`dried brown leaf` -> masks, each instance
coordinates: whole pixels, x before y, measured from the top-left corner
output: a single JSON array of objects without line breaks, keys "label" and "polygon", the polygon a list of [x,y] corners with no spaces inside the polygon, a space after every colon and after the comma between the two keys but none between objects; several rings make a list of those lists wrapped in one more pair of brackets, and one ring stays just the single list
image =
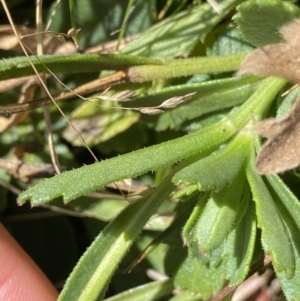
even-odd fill
[{"label": "dried brown leaf", "polygon": [[291,81],[299,83],[300,81],[300,58],[299,54],[300,40],[299,34],[300,30],[300,20],[295,20],[295,21],[281,28],[280,31],[285,41],[285,43],[272,44],[258,49],[251,53],[242,63],[237,75],[254,74],[271,75],[285,78]]},{"label": "dried brown leaf", "polygon": [[258,156],[256,163],[256,169],[261,174],[281,173],[294,168],[300,165],[300,96],[299,94],[291,110],[284,116],[277,119],[268,119],[261,122],[255,127],[255,130],[262,135],[269,138],[267,142],[263,147]]},{"label": "dried brown leaf", "polygon": [[[87,119],[87,118],[84,119],[72,120],[72,123],[76,129],[80,134],[88,145],[92,145],[94,140],[97,139],[94,137],[99,137],[103,132],[103,128],[102,121],[103,117],[99,115],[92,117]],[[78,135],[71,126],[68,126],[63,132],[63,137],[68,141],[70,141],[73,145],[77,146],[81,146],[82,145],[82,141],[83,140],[79,139]]]},{"label": "dried brown leaf", "polygon": [[[54,34],[50,34],[44,33],[43,46],[44,54],[54,54],[52,53],[60,54],[64,54],[73,53],[77,52],[76,46],[70,42],[66,42],[62,43]],[[6,50],[10,50],[23,53],[23,52],[18,40],[10,26],[6,25],[0,25],[0,49]],[[16,26],[16,29],[23,42],[28,48],[30,53],[36,54],[37,42],[36,34],[37,34],[36,30],[25,26]]]},{"label": "dried brown leaf", "polygon": [[20,160],[16,159],[4,159],[0,158],[0,168],[5,170],[16,179],[18,179],[24,182],[29,182],[35,179],[39,178],[50,177],[54,175],[55,171],[54,167],[50,164],[38,163],[25,163]]},{"label": "dried brown leaf", "polygon": [[[0,81],[0,93],[16,87],[22,85],[21,94],[17,103],[23,103],[32,101],[34,96],[35,90],[39,82],[36,76],[30,76],[22,78]],[[68,42],[62,43],[54,35],[45,34],[43,41],[43,47],[46,54],[58,53],[62,54],[73,53],[77,51],[76,47],[72,43]],[[11,27],[7,25],[2,25],[0,28],[0,49],[17,51],[18,52],[23,52],[18,39],[15,35]],[[31,53],[35,54],[37,45],[36,30],[25,26],[16,26],[16,29],[20,37],[23,37],[23,41],[24,43]],[[20,123],[25,120],[29,113],[30,112],[23,112],[21,113],[15,114],[8,118],[0,116],[0,132]]]},{"label": "dried brown leaf", "polygon": [[[7,50],[13,50],[18,52],[22,52],[22,50],[20,46],[19,45],[17,37],[15,36],[11,27],[12,26],[6,25],[1,25],[0,28],[0,49]],[[19,35],[19,36],[28,35],[32,35],[35,31],[34,29],[26,27],[27,26],[16,26],[16,29]],[[36,46],[36,37],[32,36],[31,37],[31,38],[27,40],[27,46],[31,49],[33,49],[32,44],[34,43]]]},{"label": "dried brown leaf", "polygon": [[[255,131],[269,139],[264,145],[258,156],[256,163],[256,169],[261,174],[265,174],[280,173],[294,168],[300,165],[300,95],[298,95],[294,104],[288,114],[280,118],[274,119],[268,119],[261,122],[255,127]],[[279,43],[265,46],[252,52],[242,63],[237,75],[256,73],[266,75],[271,75],[284,78],[297,83],[300,83],[300,58],[299,54],[300,40],[299,32],[300,30],[300,20],[296,20],[291,23],[284,26],[279,30],[285,41],[284,43]]]},{"label": "dried brown leaf", "polygon": [[[23,103],[32,101],[34,98],[34,94],[36,89],[38,85],[38,81],[37,77],[34,77],[25,84],[23,86],[21,90],[21,94],[19,98],[18,103]],[[26,111],[16,114],[14,114],[8,118],[0,116],[0,132],[2,132],[7,129],[24,121],[27,117],[30,112],[31,111]]]},{"label": "dried brown leaf", "polygon": [[30,80],[31,80],[37,76],[34,75],[30,75],[32,76],[28,76],[20,78],[14,78],[6,80],[4,80],[0,81],[0,93],[2,93],[6,91],[17,87],[22,85]]}]

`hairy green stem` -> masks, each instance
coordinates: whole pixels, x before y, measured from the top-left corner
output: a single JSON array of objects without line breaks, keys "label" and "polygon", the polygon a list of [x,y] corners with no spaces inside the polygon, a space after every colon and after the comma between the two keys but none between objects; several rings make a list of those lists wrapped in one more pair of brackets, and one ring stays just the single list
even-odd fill
[{"label": "hairy green stem", "polygon": [[185,76],[190,76],[199,73],[217,73],[233,71],[237,70],[239,66],[243,60],[246,56],[245,54],[237,54],[239,55],[222,56],[210,57],[206,57],[183,59],[172,60],[168,61],[162,66],[148,65],[132,67],[129,69],[128,74],[131,81],[136,82],[142,82],[165,78],[171,78]]}]

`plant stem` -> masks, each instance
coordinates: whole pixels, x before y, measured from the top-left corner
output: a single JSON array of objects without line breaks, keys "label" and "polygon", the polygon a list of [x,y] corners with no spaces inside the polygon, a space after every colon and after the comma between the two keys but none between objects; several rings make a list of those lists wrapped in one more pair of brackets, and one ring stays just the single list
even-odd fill
[{"label": "plant stem", "polygon": [[225,72],[234,71],[238,69],[241,63],[246,56],[246,54],[240,54],[236,55],[225,56],[211,57],[205,57],[185,59],[180,59],[167,61],[166,64],[160,66],[158,65],[152,65],[136,66],[129,68],[128,75],[131,81],[136,82],[142,82],[149,81],[157,79],[170,78],[185,76],[190,76],[199,73],[218,73]]}]

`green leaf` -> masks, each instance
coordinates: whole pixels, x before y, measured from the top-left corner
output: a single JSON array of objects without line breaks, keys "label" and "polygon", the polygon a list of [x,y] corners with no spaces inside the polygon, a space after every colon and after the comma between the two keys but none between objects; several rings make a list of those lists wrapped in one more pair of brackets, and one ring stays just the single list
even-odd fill
[{"label": "green leaf", "polygon": [[[240,215],[237,219],[238,223],[233,231],[229,235],[222,245],[208,253],[200,253],[194,250],[196,243],[191,240],[188,244],[190,253],[177,272],[174,279],[175,285],[181,289],[186,289],[190,292],[200,294],[197,300],[209,298],[221,290],[226,283],[225,279],[229,280],[231,285],[237,285],[244,280],[247,275],[252,259],[253,252],[255,244],[256,228],[256,220],[254,206],[253,204],[248,207],[250,199],[250,192],[248,187],[244,193],[239,210]],[[199,201],[185,227],[184,233],[190,240],[197,217],[202,213],[207,197],[204,196],[204,199]],[[239,217],[245,215],[242,219]]]},{"label": "green leaf", "polygon": [[256,77],[243,77],[241,78],[229,78],[218,80],[209,81],[202,83],[177,86],[178,87],[167,88],[148,96],[141,98],[141,100],[148,104],[154,97],[156,101],[162,101],[174,96],[183,95],[193,92],[198,92],[189,101],[171,110],[166,111],[166,112],[158,117],[156,128],[159,132],[168,128],[174,129],[175,128],[185,121],[194,119],[208,113],[239,105],[246,101],[260,84]]},{"label": "green leaf", "polygon": [[199,300],[201,296],[205,300],[212,297],[217,293],[225,286],[226,282],[226,269],[222,262],[223,245],[222,247],[214,250],[208,254],[199,254],[199,253],[195,256],[189,254],[176,273],[174,277],[174,284],[177,288],[181,290],[185,289],[195,294],[199,293]]},{"label": "green leaf", "polygon": [[141,286],[139,286],[134,288],[116,295],[113,297],[103,300],[106,301],[151,301],[159,299],[161,297],[172,293],[173,288],[173,284],[171,280],[163,281],[152,282]]},{"label": "green leaf", "polygon": [[223,143],[233,135],[251,119],[254,114],[259,114],[263,112],[284,84],[286,80],[269,77],[263,81],[259,87],[248,100],[238,109],[233,112],[217,123],[207,127],[189,135],[166,142],[117,157],[113,158],[74,170],[66,172],[41,182],[30,188],[19,196],[18,203],[23,204],[26,200],[31,199],[31,205],[34,206],[42,204],[60,196],[64,196],[64,201],[67,202],[80,196],[88,192],[97,190],[110,183],[126,178],[136,177],[145,173],[151,170],[161,169],[181,160],[214,148]]},{"label": "green leaf", "polygon": [[257,173],[255,169],[254,148],[252,156],[247,167],[246,172],[254,200],[256,204],[256,211],[258,226],[262,231],[262,243],[265,253],[270,254],[276,272],[284,272],[289,279],[293,277],[295,272],[295,257],[289,236],[286,228],[282,220],[281,214],[263,180]]},{"label": "green leaf", "polygon": [[[154,170],[168,166],[180,160],[185,157],[205,150],[215,144],[225,140],[226,136],[220,127],[215,125],[205,129],[201,132],[197,133],[197,137],[200,133],[203,138],[198,140],[195,136],[197,142],[197,148],[193,137],[196,133],[177,139],[120,156],[74,170],[66,172],[41,182],[27,190],[27,193],[23,193],[19,198],[20,204],[28,199],[32,198],[31,204],[34,206],[63,195],[65,203],[90,191],[94,191],[101,188],[107,184],[126,178],[135,177],[144,174],[150,170]],[[232,129],[228,130],[226,135],[231,135]],[[215,132],[212,135],[211,131]]]},{"label": "green leaf", "polygon": [[292,3],[287,1],[273,0],[251,0],[240,4],[237,8],[238,13],[233,17],[244,37],[248,42],[257,47],[261,47],[268,44],[278,43],[283,40],[279,32],[279,28],[283,26],[284,24],[289,23],[295,18],[299,18],[300,14],[299,8]]},{"label": "green leaf", "polygon": [[[149,133],[145,125],[141,123],[137,122],[130,127],[125,131],[115,136],[108,140],[103,142],[97,147],[101,153],[111,155],[111,154],[126,153],[143,147],[147,142],[149,138]],[[133,140],[132,138],[133,136],[138,138]]]},{"label": "green leaf", "polygon": [[226,31],[221,34],[214,43],[212,47],[206,49],[207,55],[212,56],[221,55],[229,55],[243,53],[248,53],[252,51],[253,50],[253,46],[246,42],[242,36],[240,32],[240,31],[235,28],[227,28]]},{"label": "green leaf", "polygon": [[[128,55],[116,54],[72,54],[70,55],[45,55],[37,57],[32,55],[30,58],[32,63],[39,72],[47,74],[51,72],[56,73],[62,72],[63,73],[74,73],[91,72],[103,70],[121,70],[131,66],[149,64],[162,64],[162,61],[148,58]],[[26,57],[16,57],[9,59],[4,59],[0,61],[0,78],[1,80],[35,74],[30,63]]]},{"label": "green leaf", "polygon": [[119,263],[149,219],[155,212],[161,203],[166,199],[173,189],[170,175],[163,181],[151,195],[133,203],[128,206],[118,215],[116,219],[105,228],[95,239],[92,244],[83,255],[69,277],[59,297],[59,301],[71,300],[84,301],[91,301],[95,300],[104,294],[108,283]]},{"label": "green leaf", "polygon": [[300,86],[289,93],[284,99],[278,108],[276,113],[276,117],[280,117],[284,115],[284,114],[288,112],[292,106],[292,105],[295,100],[295,99],[300,92]]},{"label": "green leaf", "polygon": [[188,220],[183,228],[182,234],[184,241],[184,242],[187,246],[192,247],[192,244],[194,244],[194,234],[195,226],[201,215],[207,203],[209,197],[209,193],[206,193],[199,198],[199,200],[193,210]]},{"label": "green leaf", "polygon": [[[62,135],[68,141],[73,145],[78,146],[85,146],[82,139],[83,138],[85,143],[89,146],[93,146],[108,140],[125,131],[131,126],[138,121],[139,117],[138,113],[126,110],[116,110],[112,108],[109,110],[105,110],[105,113],[95,116],[91,118],[77,119],[72,121],[73,127],[69,125],[64,131]],[[73,126],[81,133],[81,137],[74,131]]]},{"label": "green leaf", "polygon": [[[85,197],[81,197],[69,203],[67,208],[76,211],[74,212],[79,212],[87,217],[94,218],[107,222],[113,220],[124,208],[128,206],[128,201],[124,200],[104,199],[98,200],[100,199],[93,199]],[[60,207],[66,208],[64,205]]]},{"label": "green leaf", "polygon": [[77,48],[78,46],[78,31],[76,19],[75,6],[74,0],[70,0],[69,2],[70,16],[71,22],[71,26],[74,31],[75,34],[72,37],[72,39]]},{"label": "green leaf", "polygon": [[[204,300],[201,296],[200,294],[195,294],[191,293],[188,291],[181,291],[181,292],[170,299],[168,300],[171,301],[200,301]],[[221,299],[223,300],[221,301],[231,301],[231,299],[233,295],[233,293],[231,293]]]},{"label": "green leaf", "polygon": [[[81,30],[78,34],[80,49],[85,49],[91,46],[98,45],[116,38],[124,20],[124,16],[127,3],[122,0],[107,1],[81,0],[75,0],[76,19]],[[135,7],[131,12],[130,17],[126,20],[127,28],[126,33],[129,35],[136,34],[142,32],[150,26],[157,18],[153,0],[146,0],[135,3]],[[49,30],[60,33],[61,32],[67,32],[70,28],[70,13],[68,5],[68,1],[63,1],[58,4],[53,3],[53,10],[49,15],[51,22]],[[111,50],[109,46],[107,50]],[[104,45],[104,50],[107,49]]]},{"label": "green leaf", "polygon": [[241,168],[244,160],[247,155],[252,139],[252,134],[241,131],[234,139],[224,146],[210,155],[193,164],[190,165],[180,171],[174,176],[173,181],[176,185],[189,185],[198,184],[198,189],[204,191],[213,190],[217,192],[222,190],[227,184],[228,186]]},{"label": "green leaf", "polygon": [[267,176],[267,179],[277,195],[276,202],[280,210],[281,215],[286,226],[288,230],[291,242],[291,246],[295,254],[295,276],[291,279],[287,278],[286,274],[282,272],[276,272],[278,278],[281,284],[284,293],[288,300],[294,301],[298,300],[299,296],[300,270],[300,241],[299,237],[300,227],[300,202],[284,183],[277,175]]},{"label": "green leaf", "polygon": [[[229,280],[230,286],[236,287],[243,282],[248,274],[250,269],[255,244],[256,232],[256,224],[255,207],[253,203],[250,203],[244,216],[242,220],[238,223],[233,231],[231,231],[226,240],[225,244],[224,253],[223,255],[227,265],[227,279]],[[248,203],[250,200],[250,192],[248,189],[247,199]]]},{"label": "green leaf", "polygon": [[[169,237],[175,233],[175,235],[178,234],[174,231],[181,229],[188,216],[195,204],[195,200],[196,202],[198,198],[192,197],[189,200],[184,203],[184,205],[178,207],[176,211],[176,216],[170,226],[165,229],[152,239],[139,255],[130,266],[129,271],[133,267],[139,263],[147,256],[148,261],[149,259],[149,254]],[[152,219],[151,224],[151,226],[153,221]]]},{"label": "green leaf", "polygon": [[229,233],[233,228],[238,214],[240,200],[244,189],[245,180],[244,169],[236,175],[236,176],[228,187],[223,188],[220,192],[211,194],[206,205],[195,226],[193,233],[193,239],[196,243],[201,253],[210,251],[220,246],[226,238]]},{"label": "green leaf", "polygon": [[[271,175],[266,178],[276,193],[278,197],[277,202],[276,202],[279,207],[282,214],[281,215],[286,222],[291,226],[292,224],[296,231],[293,235],[293,239],[295,238],[299,239],[298,236],[298,231],[300,231],[300,202],[284,183],[277,175]],[[300,239],[299,241],[299,248],[300,246]]]},{"label": "green leaf", "polygon": [[[168,18],[153,26],[134,41],[130,43],[120,51],[122,53],[152,57],[162,57],[171,58],[177,56],[187,56],[199,41],[204,39],[211,29],[220,22],[222,16],[216,12],[210,4],[205,3],[197,6],[189,10],[186,10]],[[230,12],[242,0],[223,0],[218,2],[219,5],[224,15]]]},{"label": "green leaf", "polygon": [[198,301],[202,300],[201,296],[197,294],[196,295],[188,291],[181,291],[180,293],[172,297],[169,301]]},{"label": "green leaf", "polygon": [[300,255],[299,246],[295,244],[293,240],[291,242],[291,249],[292,247],[295,253],[295,273],[292,279],[288,278],[285,272],[281,272],[276,270],[276,276],[278,277],[282,290],[288,301],[295,301],[299,300],[299,293],[300,273]]}]

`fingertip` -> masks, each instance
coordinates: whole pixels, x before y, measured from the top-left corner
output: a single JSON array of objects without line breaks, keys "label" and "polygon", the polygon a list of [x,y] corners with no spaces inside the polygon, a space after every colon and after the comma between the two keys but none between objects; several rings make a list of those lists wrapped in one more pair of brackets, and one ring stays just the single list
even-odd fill
[{"label": "fingertip", "polygon": [[13,238],[4,227],[1,223],[0,225],[0,296],[0,300],[13,301],[32,301],[37,300],[52,301],[57,299],[58,293],[51,283],[40,269]]}]

